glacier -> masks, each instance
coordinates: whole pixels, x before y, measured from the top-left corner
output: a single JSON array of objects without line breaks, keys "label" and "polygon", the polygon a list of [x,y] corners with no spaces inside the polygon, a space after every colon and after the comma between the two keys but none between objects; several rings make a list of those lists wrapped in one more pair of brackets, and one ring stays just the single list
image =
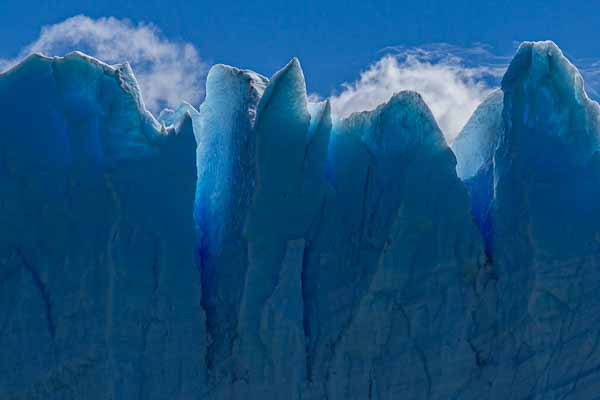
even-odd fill
[{"label": "glacier", "polygon": [[225,65],[213,65],[206,80],[206,98],[197,109],[186,102],[155,117],[147,111],[133,72],[127,64],[109,65],[78,52],[59,57],[33,55],[0,76],[0,223],[0,399],[397,399],[600,399],[599,295],[600,239],[600,106],[587,97],[580,74],[553,42],[524,42],[517,51],[500,85],[478,108],[453,143],[447,143],[430,110],[417,92],[401,91],[376,109],[336,118],[328,101],[310,102],[300,61],[295,58],[271,77]]}]

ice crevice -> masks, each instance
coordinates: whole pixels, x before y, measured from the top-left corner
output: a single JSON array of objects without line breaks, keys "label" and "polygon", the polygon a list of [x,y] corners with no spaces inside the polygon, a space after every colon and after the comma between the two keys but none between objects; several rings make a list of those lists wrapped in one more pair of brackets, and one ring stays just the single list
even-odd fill
[{"label": "ice crevice", "polygon": [[16,248],[15,251],[20,260],[22,266],[31,276],[32,281],[37,289],[44,306],[44,312],[48,331],[51,337],[54,338],[56,329],[52,314],[52,303],[47,288],[38,272],[28,261],[20,248]]}]

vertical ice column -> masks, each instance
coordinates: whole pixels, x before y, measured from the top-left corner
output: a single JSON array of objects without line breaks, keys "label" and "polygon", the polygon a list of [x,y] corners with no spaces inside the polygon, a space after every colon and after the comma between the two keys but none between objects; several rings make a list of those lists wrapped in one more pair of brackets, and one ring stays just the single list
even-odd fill
[{"label": "vertical ice column", "polygon": [[[305,249],[310,239],[310,229],[318,215],[325,191],[324,168],[331,124],[328,104],[321,105],[315,114],[316,119],[311,127],[304,79],[298,60],[294,58],[286,67],[273,76],[258,106],[256,129],[257,146],[256,151],[257,182],[245,232],[248,243],[249,262],[238,326],[240,336],[238,344],[240,367],[238,374],[249,379],[249,392],[259,396],[270,396],[274,398],[298,398],[304,383],[305,369],[305,342],[303,324],[302,273]],[[284,294],[282,288],[295,288]]]},{"label": "vertical ice column", "polygon": [[211,340],[207,355],[208,366],[214,382],[231,381],[233,343],[237,335],[237,321],[243,292],[248,261],[247,246],[243,232],[255,185],[255,163],[256,135],[254,129],[257,106],[268,80],[258,74],[222,65],[215,65],[207,76],[207,94],[198,114],[193,118],[197,144],[197,165],[198,171],[195,213],[200,237],[199,248],[200,266],[204,290],[203,304],[207,313],[207,325]]}]

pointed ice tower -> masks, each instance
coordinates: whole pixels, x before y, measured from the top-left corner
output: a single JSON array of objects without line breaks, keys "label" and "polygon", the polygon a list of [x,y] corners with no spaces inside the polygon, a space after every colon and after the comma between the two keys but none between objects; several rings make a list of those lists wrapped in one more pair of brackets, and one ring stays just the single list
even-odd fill
[{"label": "pointed ice tower", "polygon": [[598,318],[600,314],[600,201],[600,107],[586,96],[580,74],[553,42],[526,42],[520,46],[503,79],[501,93],[496,93],[479,108],[453,145],[458,159],[459,171],[468,186],[474,212],[486,236],[487,246],[497,277],[497,326],[490,331],[475,333],[472,343],[481,354],[487,366],[486,383],[491,389],[485,398],[592,398],[599,393],[600,349],[595,344],[600,333]]},{"label": "pointed ice tower", "polygon": [[196,204],[196,218],[202,239],[200,245],[201,272],[206,289],[203,301],[208,315],[207,326],[212,339],[208,352],[208,365],[214,398],[240,398],[249,395],[259,398],[296,398],[304,383],[305,345],[303,328],[302,269],[306,236],[320,209],[325,191],[325,177],[324,170],[331,125],[329,104],[311,106],[314,119],[309,112],[304,78],[298,60],[294,59],[269,80],[255,73],[224,66],[213,66],[207,81],[207,98],[194,120],[197,132],[198,150],[198,184]]},{"label": "pointed ice tower", "polygon": [[206,98],[197,115],[193,115],[194,127],[197,143],[197,160],[198,176],[196,192],[196,221],[199,232],[199,257],[203,285],[206,289],[203,293],[203,304],[207,314],[207,327],[211,340],[208,348],[207,365],[212,381],[230,380],[233,344],[237,336],[237,323],[248,262],[247,245],[244,236],[244,228],[255,186],[255,159],[256,137],[254,129],[257,105],[269,79],[252,72],[221,65],[211,67],[206,84]]}]

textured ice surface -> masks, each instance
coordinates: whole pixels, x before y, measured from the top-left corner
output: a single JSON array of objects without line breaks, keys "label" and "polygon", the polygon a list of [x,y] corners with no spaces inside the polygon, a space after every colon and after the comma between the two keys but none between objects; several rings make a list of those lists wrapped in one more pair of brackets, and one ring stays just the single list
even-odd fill
[{"label": "textured ice surface", "polygon": [[[486,216],[482,218],[493,263],[495,303],[493,309],[495,321],[474,327],[473,344],[485,364],[480,374],[487,388],[483,393],[465,392],[461,398],[566,399],[593,399],[600,393],[600,351],[598,347],[600,304],[598,294],[600,258],[600,207],[599,106],[587,98],[580,75],[552,42],[521,44],[502,82],[503,102],[501,107],[489,106],[500,96],[496,94],[481,106],[454,145],[476,211],[486,209]],[[482,168],[474,168],[473,154],[482,159]],[[502,128],[494,128],[499,117],[502,122]]]},{"label": "textured ice surface", "polygon": [[485,263],[482,240],[470,213],[467,192],[455,173],[455,160],[431,114],[418,94],[404,91],[373,112],[358,113],[332,126],[329,103],[308,104],[304,79],[298,60],[294,59],[270,79],[228,67],[215,66],[208,77],[206,100],[197,119],[199,167],[197,222],[203,238],[200,249],[208,329],[212,339],[208,352],[211,398],[306,398],[355,399],[403,396],[407,398],[443,398],[466,382],[476,364],[475,355],[465,338],[470,319],[468,309],[472,301],[474,280]]},{"label": "textured ice surface", "polygon": [[599,106],[586,97],[580,75],[552,42],[523,43],[508,69],[501,86],[478,109],[449,149],[428,107],[416,92],[401,92],[376,109],[333,121],[329,102],[309,103],[301,64],[295,59],[269,79],[250,71],[216,64],[207,77],[206,99],[198,110],[187,103],[154,118],[146,111],[133,74],[127,65],[109,66],[76,52],[59,59],[33,56],[0,78],[0,399],[308,399],[594,399],[600,392],[600,290],[600,147]]},{"label": "textured ice surface", "polygon": [[194,257],[195,235],[192,217],[196,174],[193,135],[189,118],[182,119],[178,130],[166,130],[145,111],[129,66],[108,66],[75,52],[63,58],[47,58],[35,55],[0,78],[0,256],[0,399],[163,399],[196,398],[204,390],[206,337],[199,276]]},{"label": "textured ice surface", "polygon": [[451,145],[457,159],[456,172],[463,181],[469,192],[471,203],[472,213],[477,222],[486,241],[486,251],[490,254],[489,243],[491,234],[489,216],[491,200],[493,193],[493,159],[497,144],[504,136],[504,123],[502,117],[502,113],[504,96],[502,90],[498,89],[489,95],[475,111],[461,132]]},{"label": "textured ice surface", "polygon": [[460,178],[464,180],[470,179],[490,166],[498,140],[503,136],[503,129],[504,129],[502,117],[503,101],[503,94],[502,90],[496,90],[489,95],[476,110],[467,123],[459,135],[452,144],[452,148],[457,158],[457,173]]},{"label": "textured ice surface", "polygon": [[473,280],[484,263],[481,238],[465,206],[468,198],[454,171],[455,160],[429,110],[417,93],[401,92],[375,111],[355,114],[334,127],[330,151],[331,189],[328,193],[319,227],[307,252],[305,288],[307,305],[306,318],[308,330],[310,379],[315,398],[347,399],[382,398],[444,398],[466,380],[476,362],[465,338]]}]

